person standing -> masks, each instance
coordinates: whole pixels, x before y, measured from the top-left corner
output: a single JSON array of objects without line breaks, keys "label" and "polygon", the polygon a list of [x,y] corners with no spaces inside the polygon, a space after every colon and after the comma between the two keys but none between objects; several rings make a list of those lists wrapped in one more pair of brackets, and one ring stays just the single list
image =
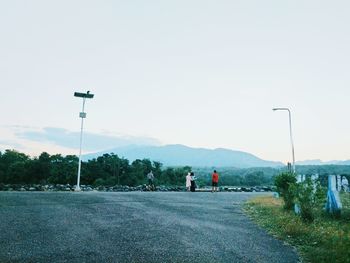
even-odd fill
[{"label": "person standing", "polygon": [[219,175],[215,169],[212,175],[212,192],[216,191],[215,192],[219,191],[218,190],[218,187]]},{"label": "person standing", "polygon": [[150,171],[147,175],[149,187],[149,189],[153,191],[155,190],[154,181],[154,176],[152,171]]},{"label": "person standing", "polygon": [[186,177],[186,187],[187,191],[190,191],[191,183],[191,174],[189,171]]},{"label": "person standing", "polygon": [[191,192],[195,192],[196,185],[195,181],[196,179],[193,172],[192,171],[190,175],[191,177],[191,183],[190,190]]}]

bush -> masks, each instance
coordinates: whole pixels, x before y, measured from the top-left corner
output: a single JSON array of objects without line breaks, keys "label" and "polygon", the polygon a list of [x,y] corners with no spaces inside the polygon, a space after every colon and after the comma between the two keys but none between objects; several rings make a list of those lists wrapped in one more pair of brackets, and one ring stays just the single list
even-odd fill
[{"label": "bush", "polygon": [[101,179],[103,178],[99,178],[95,180],[93,184],[93,186],[97,187],[95,186],[101,186],[105,185],[105,180]]},{"label": "bush", "polygon": [[[299,250],[302,262],[319,263],[326,263],[330,262],[335,263],[350,263],[350,228],[349,219],[342,216],[342,220],[335,220],[331,217],[320,214],[315,214],[315,219],[312,224],[304,222],[300,217],[289,211],[284,211],[280,208],[282,203],[280,199],[276,199],[271,196],[257,197],[250,201],[246,206],[246,212],[256,221],[274,235],[296,247]],[[341,196],[346,203],[346,197],[349,202],[344,206],[350,210],[350,197],[347,192]],[[322,194],[322,201],[325,201],[325,196],[324,189],[319,189]],[[316,186],[315,197],[318,191]]]},{"label": "bush", "polygon": [[277,191],[282,197],[284,201],[284,208],[288,210],[292,210],[293,209],[296,193],[295,188],[296,190],[296,178],[294,173],[285,172],[287,173],[282,173],[276,176],[275,179],[275,186],[277,187]]},{"label": "bush", "polygon": [[312,182],[311,178],[307,178],[304,182],[298,184],[296,194],[296,200],[300,208],[300,214],[302,219],[307,222],[311,222],[315,219],[315,214],[322,204],[325,198],[325,194],[321,187],[320,183],[318,181],[314,183]]}]

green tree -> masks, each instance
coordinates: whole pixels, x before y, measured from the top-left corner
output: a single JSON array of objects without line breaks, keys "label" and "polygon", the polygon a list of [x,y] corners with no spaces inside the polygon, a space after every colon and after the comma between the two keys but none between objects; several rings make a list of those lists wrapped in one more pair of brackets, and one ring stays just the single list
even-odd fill
[{"label": "green tree", "polygon": [[255,186],[262,185],[268,182],[269,181],[262,171],[258,171],[250,173],[249,174],[245,176],[244,180],[246,185],[249,186]]},{"label": "green tree", "polygon": [[290,173],[286,172],[288,173],[282,173],[279,175],[275,177],[275,186],[277,187],[277,191],[282,197],[284,201],[284,208],[288,210],[290,210],[293,208],[296,195],[296,177],[294,173]]},{"label": "green tree", "polygon": [[73,155],[68,155],[64,157],[60,154],[55,154],[57,155],[52,155],[50,158],[51,166],[50,175],[48,179],[49,184],[50,183],[57,184],[75,184],[77,179],[78,161],[79,160],[77,156]]},{"label": "green tree", "polygon": [[125,180],[127,183],[127,185],[134,186],[141,184],[146,182],[146,174],[152,170],[152,166],[150,160],[146,159],[143,160],[137,159],[131,163],[130,171],[129,175]]},{"label": "green tree", "polygon": [[26,171],[25,166],[25,162],[20,161],[16,161],[16,162],[10,164],[10,165],[8,168],[8,173],[7,171],[8,177],[8,178],[7,182],[10,183],[17,184],[21,183],[25,183],[25,173]]},{"label": "green tree", "polygon": [[25,170],[24,168],[27,162],[30,161],[29,156],[14,150],[5,150],[5,151],[2,155],[1,153],[0,163],[0,167],[1,181],[4,183],[22,183],[25,177],[25,173],[24,175]]}]

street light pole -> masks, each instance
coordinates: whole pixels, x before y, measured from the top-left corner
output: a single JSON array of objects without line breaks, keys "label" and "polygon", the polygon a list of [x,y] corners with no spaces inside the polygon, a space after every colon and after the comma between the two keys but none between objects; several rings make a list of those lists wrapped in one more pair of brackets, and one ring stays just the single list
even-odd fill
[{"label": "street light pole", "polygon": [[284,110],[284,111],[288,111],[289,115],[289,122],[290,136],[292,151],[293,168],[293,169],[294,175],[296,171],[295,166],[295,161],[294,146],[292,132],[292,127],[291,116],[291,112],[289,108],[273,108],[273,111]]},{"label": "street light pole", "polygon": [[80,112],[79,116],[81,119],[81,123],[80,142],[79,159],[78,168],[77,183],[75,191],[80,191],[80,183],[81,165],[81,160],[82,144],[83,130],[84,118],[86,118],[86,114],[84,111],[85,106],[85,102],[86,98],[93,98],[94,94],[90,94],[90,91],[87,91],[87,93],[83,93],[75,92],[74,95],[75,97],[79,97],[83,98],[83,101],[82,112]]}]

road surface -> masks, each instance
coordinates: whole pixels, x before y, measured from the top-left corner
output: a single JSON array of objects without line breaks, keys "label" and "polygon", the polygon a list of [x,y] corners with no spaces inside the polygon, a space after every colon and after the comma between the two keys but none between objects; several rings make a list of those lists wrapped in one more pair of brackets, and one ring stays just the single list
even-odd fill
[{"label": "road surface", "polygon": [[247,218],[241,209],[241,204],[256,193],[202,193],[180,192],[62,192],[0,192],[0,262],[202,262],[264,262],[268,263],[299,262],[298,256],[294,249],[273,238]]}]

